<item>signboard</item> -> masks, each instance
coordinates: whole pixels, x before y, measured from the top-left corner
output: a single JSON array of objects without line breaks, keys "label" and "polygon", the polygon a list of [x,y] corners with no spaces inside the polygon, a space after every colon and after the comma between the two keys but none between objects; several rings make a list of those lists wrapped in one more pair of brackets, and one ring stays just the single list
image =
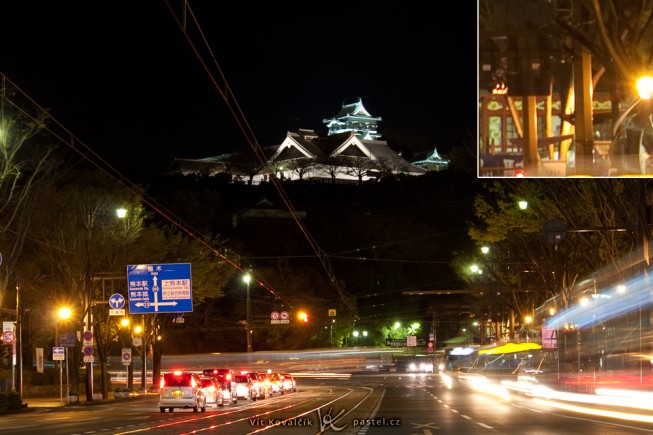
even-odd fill
[{"label": "signboard", "polygon": [[14,322],[8,321],[3,321],[3,332],[5,332],[9,331],[13,332],[15,328],[14,327]]},{"label": "signboard", "polygon": [[280,313],[277,311],[273,311],[271,314],[271,324],[278,324],[281,322],[279,321]]},{"label": "signboard", "polygon": [[42,348],[36,348],[36,362],[37,372],[40,373],[44,373],[44,349]]},{"label": "signboard", "polygon": [[63,347],[53,347],[53,361],[61,361],[65,360],[65,348]]},{"label": "signboard", "polygon": [[125,316],[125,311],[124,307],[125,303],[125,299],[122,295],[118,293],[114,293],[109,299],[109,307],[110,305],[109,314],[111,316]]},{"label": "signboard", "polygon": [[553,349],[558,347],[557,342],[556,328],[550,328],[542,327],[541,335],[542,339],[542,348],[549,348]]},{"label": "signboard", "polygon": [[93,354],[93,347],[91,346],[84,346],[82,351],[85,356],[92,356]]},{"label": "signboard", "polygon": [[128,365],[130,364],[132,359],[132,355],[131,348],[122,348],[122,360],[123,364]]},{"label": "signboard", "polygon": [[329,309],[328,312],[328,316],[333,317],[337,316],[336,315],[336,309]]},{"label": "signboard", "polygon": [[187,263],[180,264],[153,264],[127,265],[129,310],[130,314],[149,314],[161,312],[172,313],[193,312],[192,295],[191,264]]},{"label": "signboard", "polygon": [[289,313],[286,311],[281,311],[280,314],[280,319],[279,323],[284,324],[288,324],[289,322]]},{"label": "signboard", "polygon": [[13,331],[4,331],[2,335],[2,339],[4,344],[10,344],[14,343],[15,339],[15,335]]},{"label": "signboard", "polygon": [[406,346],[410,347],[417,346],[417,337],[415,336],[407,336],[406,339]]},{"label": "signboard", "polygon": [[86,363],[93,363],[94,361],[94,357],[92,356],[84,356],[83,358],[83,362]]},{"label": "signboard", "polygon": [[74,347],[76,342],[74,333],[63,333],[59,335],[59,342],[60,346],[67,347]]}]

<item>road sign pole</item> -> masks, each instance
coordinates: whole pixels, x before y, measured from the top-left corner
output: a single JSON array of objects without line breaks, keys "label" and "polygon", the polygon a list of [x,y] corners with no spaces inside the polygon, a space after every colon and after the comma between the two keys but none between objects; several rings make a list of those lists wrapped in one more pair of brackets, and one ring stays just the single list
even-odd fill
[{"label": "road sign pole", "polygon": [[[87,402],[93,402],[93,362],[87,362],[87,377],[86,394],[86,398]],[[92,331],[92,304],[90,294],[90,287],[89,289],[88,302],[86,322],[86,331]]]},{"label": "road sign pole", "polygon": [[68,361],[68,347],[66,347],[65,350],[65,355],[66,373],[66,377],[67,393],[66,398],[67,396],[67,404],[69,404],[69,400],[70,400],[69,396],[70,388],[69,378]]},{"label": "road sign pole", "polygon": [[62,371],[62,361],[59,361],[60,388],[60,404],[63,405],[63,390]]}]

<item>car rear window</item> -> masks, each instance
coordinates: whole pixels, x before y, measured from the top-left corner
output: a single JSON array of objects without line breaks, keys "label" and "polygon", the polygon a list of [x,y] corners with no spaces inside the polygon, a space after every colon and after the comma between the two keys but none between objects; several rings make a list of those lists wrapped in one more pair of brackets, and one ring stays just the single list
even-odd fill
[{"label": "car rear window", "polygon": [[205,387],[211,386],[213,385],[213,381],[210,379],[202,379],[202,386]]},{"label": "car rear window", "polygon": [[191,386],[191,381],[192,377],[188,375],[181,375],[165,374],[164,377],[164,386],[173,386],[186,387]]},{"label": "car rear window", "polygon": [[239,375],[235,377],[235,382],[236,382],[240,383],[247,382],[247,376],[241,376]]}]

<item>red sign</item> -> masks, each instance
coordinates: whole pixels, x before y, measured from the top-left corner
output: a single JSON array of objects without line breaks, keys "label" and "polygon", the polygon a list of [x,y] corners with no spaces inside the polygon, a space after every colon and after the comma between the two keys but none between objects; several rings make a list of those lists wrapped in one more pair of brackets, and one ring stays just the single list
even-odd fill
[{"label": "red sign", "polygon": [[84,355],[87,356],[92,356],[93,354],[93,347],[91,346],[84,346],[83,351]]},{"label": "red sign", "polygon": [[15,339],[15,334],[11,331],[4,331],[2,337],[4,344],[10,344],[14,343]]}]

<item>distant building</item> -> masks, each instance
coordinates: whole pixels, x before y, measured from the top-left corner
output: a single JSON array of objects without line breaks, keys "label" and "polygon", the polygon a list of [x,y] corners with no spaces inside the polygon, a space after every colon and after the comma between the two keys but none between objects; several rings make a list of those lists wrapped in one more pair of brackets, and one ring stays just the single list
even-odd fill
[{"label": "distant building", "polygon": [[426,170],[435,172],[447,169],[449,167],[450,161],[448,160],[442,159],[437,150],[438,149],[434,149],[433,153],[425,159],[413,161],[413,165],[426,169]]},{"label": "distant building", "polygon": [[296,132],[289,132],[281,144],[263,149],[266,163],[248,161],[236,155],[223,155],[198,159],[175,159],[176,171],[186,175],[191,174],[214,176],[220,174],[228,174],[232,181],[245,181],[254,184],[269,181],[273,178],[288,180],[321,180],[334,183],[360,183],[389,176],[418,176],[427,173],[427,169],[410,163],[389,147],[386,141],[380,140],[380,136],[377,132],[377,124],[382,118],[372,116],[364,107],[360,98],[354,104],[344,104],[337,115],[323,120],[328,129],[327,133],[315,130],[301,129]]},{"label": "distant building", "polygon": [[335,117],[324,119],[323,123],[327,126],[329,135],[336,135],[345,132],[354,132],[357,137],[362,140],[374,140],[378,139],[382,136],[377,133],[377,123],[383,118],[379,117],[373,117],[363,106],[360,96],[356,103],[348,104],[343,104],[339,113]]}]

